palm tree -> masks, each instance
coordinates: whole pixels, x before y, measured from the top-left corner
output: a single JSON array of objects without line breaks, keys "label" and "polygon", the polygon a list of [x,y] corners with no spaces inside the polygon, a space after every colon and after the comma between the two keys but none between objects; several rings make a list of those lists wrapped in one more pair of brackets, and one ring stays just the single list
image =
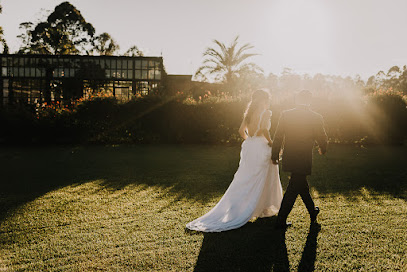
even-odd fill
[{"label": "palm tree", "polygon": [[251,53],[247,53],[247,50],[254,48],[251,44],[247,43],[241,46],[238,45],[239,36],[237,36],[229,46],[226,45],[217,40],[213,40],[216,46],[207,48],[203,55],[204,59],[203,64],[197,71],[195,75],[196,77],[200,77],[206,79],[206,75],[215,75],[215,80],[223,82],[228,86],[232,87],[235,80],[248,70],[257,71],[262,71],[262,69],[255,64],[246,62],[247,59],[258,54]]}]

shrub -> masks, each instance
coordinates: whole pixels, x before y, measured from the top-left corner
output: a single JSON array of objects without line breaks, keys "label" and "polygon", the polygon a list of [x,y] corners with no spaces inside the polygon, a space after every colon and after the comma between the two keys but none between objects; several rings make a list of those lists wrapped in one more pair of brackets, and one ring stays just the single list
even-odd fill
[{"label": "shrub", "polygon": [[[173,143],[240,144],[242,140],[238,134],[238,129],[249,97],[232,98],[222,95],[217,97],[208,95],[197,101],[180,93],[173,97],[165,97],[154,95],[142,97],[123,103],[110,96],[93,96],[87,99],[80,99],[68,105],[58,103],[38,105],[35,109],[31,106],[0,110],[0,119],[2,126],[0,141],[21,143],[30,142],[53,143]],[[313,109],[323,115],[327,131],[331,142],[356,144],[375,143],[385,143],[400,144],[407,136],[407,113],[406,102],[401,94],[388,90],[372,92],[365,97],[349,99],[342,98],[316,97],[312,105]],[[282,99],[274,99],[271,107],[273,111],[271,135],[273,134],[281,112],[294,106],[293,97],[287,96]]]},{"label": "shrub", "polygon": [[367,114],[369,118],[368,129],[367,134],[378,142],[396,144],[402,144],[407,134],[407,106],[402,94],[389,89],[385,91],[381,90],[375,92],[368,96],[367,110]]}]

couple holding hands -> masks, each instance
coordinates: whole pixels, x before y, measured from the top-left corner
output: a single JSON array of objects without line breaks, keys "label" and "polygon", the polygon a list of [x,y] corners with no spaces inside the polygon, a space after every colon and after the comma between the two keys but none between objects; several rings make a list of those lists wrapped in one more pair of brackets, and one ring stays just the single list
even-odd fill
[{"label": "couple holding hands", "polygon": [[[241,149],[239,166],[231,183],[219,202],[209,212],[186,225],[188,229],[205,232],[220,232],[238,228],[247,223],[250,219],[258,217],[269,217],[278,214],[275,229],[284,229],[292,224],[286,220],[298,195],[300,195],[309,213],[311,223],[316,221],[319,210],[315,205],[310,193],[306,177],[311,174],[312,162],[312,154],[315,143],[319,145],[319,154],[325,154],[327,147],[327,139],[322,116],[310,110],[312,96],[311,92],[305,90],[298,93],[296,97],[296,108],[282,112],[273,139],[271,139],[269,132],[271,125],[271,111],[269,111],[270,99],[268,92],[263,90],[257,90],[253,94],[244,116],[239,132],[244,139]],[[280,151],[283,146],[282,171],[291,172],[290,180],[284,196],[282,190],[278,167]]]}]

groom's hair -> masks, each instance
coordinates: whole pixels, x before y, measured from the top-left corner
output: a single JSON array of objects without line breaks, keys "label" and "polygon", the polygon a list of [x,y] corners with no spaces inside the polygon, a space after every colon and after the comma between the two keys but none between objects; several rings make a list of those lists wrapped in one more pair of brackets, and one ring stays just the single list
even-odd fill
[{"label": "groom's hair", "polygon": [[312,98],[312,93],[308,90],[303,90],[299,92],[296,97],[296,103],[299,104],[307,104],[307,105],[311,104]]}]

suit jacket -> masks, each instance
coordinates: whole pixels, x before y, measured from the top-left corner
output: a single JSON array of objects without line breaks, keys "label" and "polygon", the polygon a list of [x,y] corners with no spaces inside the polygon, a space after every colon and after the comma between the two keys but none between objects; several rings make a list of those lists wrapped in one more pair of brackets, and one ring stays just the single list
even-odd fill
[{"label": "suit jacket", "polygon": [[282,160],[282,167],[283,171],[295,173],[299,173],[307,175],[311,174],[312,164],[312,153],[315,141],[317,143],[324,154],[327,148],[327,136],[324,127],[323,116],[312,111],[306,106],[297,106],[296,108],[285,111],[281,114],[280,119],[275,132],[272,149],[272,160],[278,160],[280,151],[284,141],[284,146]]}]

